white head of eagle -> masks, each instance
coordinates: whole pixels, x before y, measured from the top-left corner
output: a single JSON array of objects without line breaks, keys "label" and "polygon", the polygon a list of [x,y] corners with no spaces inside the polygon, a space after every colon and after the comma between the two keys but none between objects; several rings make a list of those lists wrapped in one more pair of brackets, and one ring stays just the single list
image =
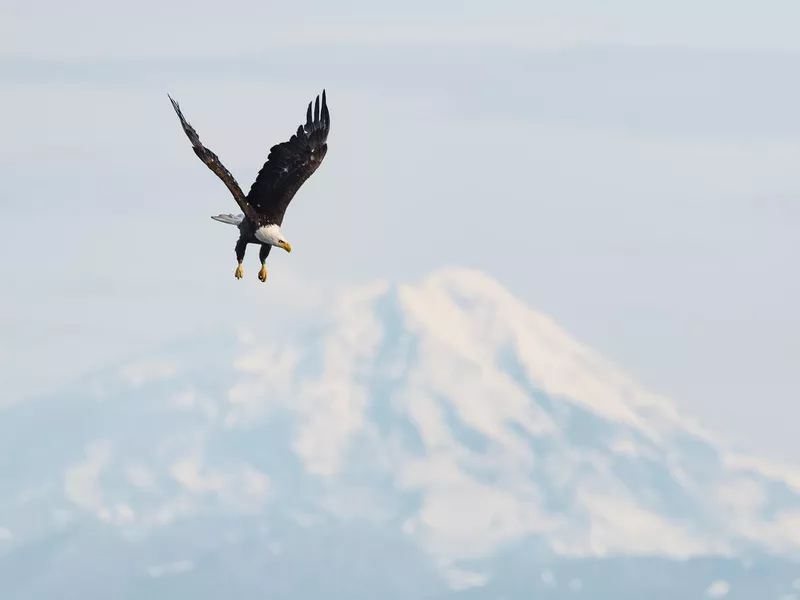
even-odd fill
[{"label": "white head of eagle", "polygon": [[279,247],[290,253],[291,251],[291,245],[284,237],[280,230],[280,227],[276,224],[269,224],[271,225],[262,226],[255,230],[254,236],[259,242],[273,246]]},{"label": "white head of eagle", "polygon": [[326,93],[323,88],[321,99],[318,95],[313,104],[309,102],[306,112],[306,120],[287,141],[271,146],[267,159],[250,188],[249,192],[245,195],[231,173],[222,164],[216,154],[202,144],[197,133],[184,117],[177,102],[170,97],[174,109],[180,120],[182,128],[190,141],[194,152],[208,168],[218,176],[230,191],[242,212],[239,216],[227,215],[211,216],[215,220],[237,226],[240,232],[235,251],[238,265],[235,274],[237,279],[242,277],[242,264],[248,244],[260,245],[259,257],[262,264],[258,279],[265,282],[267,274],[265,262],[272,247],[279,247],[290,253],[292,248],[281,232],[281,227],[287,207],[304,182],[318,169],[327,153],[327,140],[330,129],[330,115],[327,104]]}]

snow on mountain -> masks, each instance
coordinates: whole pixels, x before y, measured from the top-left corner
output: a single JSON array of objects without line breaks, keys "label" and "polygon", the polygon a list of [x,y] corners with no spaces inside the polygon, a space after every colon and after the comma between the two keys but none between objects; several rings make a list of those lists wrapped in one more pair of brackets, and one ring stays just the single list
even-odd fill
[{"label": "snow on mountain", "polygon": [[[107,561],[107,591],[130,579],[126,564],[148,580],[198,576],[204,553],[245,562],[224,567],[242,582],[253,576],[252,556],[286,558],[302,540],[304,551],[361,553],[369,546],[369,556],[349,559],[348,565],[381,562],[389,573],[414,573],[415,597],[432,581],[442,580],[451,590],[479,590],[503,579],[509,557],[527,556],[546,561],[620,560],[632,557],[687,560],[707,556],[736,558],[760,553],[793,559],[800,548],[800,471],[732,453],[667,400],[650,393],[480,272],[455,269],[439,271],[413,286],[381,282],[348,291],[331,302],[329,312],[311,315],[303,328],[244,330],[235,337],[196,338],[82,381],[61,394],[4,409],[0,429],[3,466],[0,481],[0,576],[16,582],[16,598],[31,598],[67,583],[88,556]],[[708,579],[705,588],[734,598],[736,585]],[[48,564],[31,575],[21,566],[31,555]],[[543,570],[537,585],[555,589]],[[230,549],[250,538],[249,552]]]}]

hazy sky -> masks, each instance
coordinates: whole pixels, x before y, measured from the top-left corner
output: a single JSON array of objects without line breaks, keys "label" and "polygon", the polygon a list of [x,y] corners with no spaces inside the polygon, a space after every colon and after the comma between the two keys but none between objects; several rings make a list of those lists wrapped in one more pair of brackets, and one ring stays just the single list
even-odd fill
[{"label": "hazy sky", "polygon": [[[430,2],[377,3],[364,1],[287,3],[142,0],[134,3],[7,0],[0,5],[0,192],[5,227],[0,244],[0,377],[10,401],[56,386],[73,375],[202,328],[254,319],[283,319],[288,309],[330,287],[382,278],[413,280],[441,266],[462,265],[485,269],[528,303],[613,360],[654,391],[665,394],[728,438],[766,455],[800,461],[797,365],[800,361],[800,283],[798,279],[800,208],[800,6],[795,2],[672,1]],[[333,120],[329,156],[289,209],[284,229],[294,253],[272,253],[268,284],[257,281],[257,252],[251,248],[240,283],[233,278],[235,229],[209,220],[208,215],[237,209],[225,187],[194,157],[165,95],[171,92],[199,133],[247,189],[273,143],[286,139],[303,119],[306,103],[326,86]]]}]

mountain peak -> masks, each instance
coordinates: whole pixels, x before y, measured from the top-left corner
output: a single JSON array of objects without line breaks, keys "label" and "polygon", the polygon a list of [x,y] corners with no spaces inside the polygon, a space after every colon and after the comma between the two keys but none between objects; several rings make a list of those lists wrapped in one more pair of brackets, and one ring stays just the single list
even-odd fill
[{"label": "mountain peak", "polygon": [[[447,268],[414,283],[377,282],[343,292],[326,316],[309,315],[309,326],[234,342],[176,347],[113,371],[104,382],[5,410],[0,426],[0,452],[19,458],[0,484],[0,544],[14,550],[73,531],[76,555],[85,555],[116,539],[180,539],[175,532],[202,532],[202,543],[179,556],[163,555],[151,564],[193,564],[208,543],[228,544],[216,525],[235,536],[263,534],[263,547],[278,552],[298,539],[316,541],[331,531],[368,532],[403,552],[421,552],[430,567],[455,585],[482,586],[499,572],[495,560],[517,547],[544,557],[572,557],[736,555],[756,551],[790,554],[800,551],[800,492],[785,470],[726,452],[712,437],[680,416],[671,402],[647,392],[621,371],[479,271]],[[37,450],[19,455],[20,446]]]},{"label": "mountain peak", "polygon": [[436,270],[425,276],[417,286],[422,287],[437,287],[454,295],[474,296],[512,302],[516,300],[508,290],[498,281],[486,272],[478,269],[462,267],[445,267]]},{"label": "mountain peak", "polygon": [[[502,370],[498,361],[512,361],[530,383],[548,393],[569,398],[604,416],[634,424],[658,437],[651,423],[659,419],[663,425],[671,425],[682,419],[671,401],[646,391],[620,369],[569,335],[549,317],[529,307],[513,295],[496,280],[482,271],[462,267],[437,270],[417,283],[392,285],[384,283],[367,288],[377,295],[394,294],[397,313],[392,317],[385,314],[380,319],[401,319],[412,330],[436,340],[450,351],[469,358],[476,365],[491,365]],[[642,411],[648,415],[649,425],[639,416]],[[699,428],[685,421],[687,427]]]},{"label": "mountain peak", "polygon": [[[363,397],[357,421],[369,429],[370,405],[395,416],[382,426],[394,431],[398,419],[413,422],[413,446],[423,448],[425,474],[403,475],[402,467],[394,473],[402,481],[414,481],[416,486],[439,488],[441,480],[479,485],[462,463],[482,463],[468,439],[517,464],[524,471],[538,462],[553,479],[583,499],[574,508],[592,520],[600,518],[616,525],[602,534],[579,531],[573,517],[565,520],[563,505],[552,514],[530,499],[542,493],[541,486],[519,488],[530,500],[504,496],[507,510],[519,512],[512,538],[528,531],[548,536],[552,548],[562,553],[664,552],[671,555],[728,552],[739,545],[766,539],[752,531],[730,535],[702,520],[726,512],[728,504],[712,486],[742,485],[752,477],[770,479],[765,473],[738,467],[710,433],[681,415],[671,401],[646,391],[618,368],[564,332],[548,317],[526,306],[491,277],[470,269],[444,269],[415,283],[397,284],[382,282],[346,295],[358,300],[327,326],[330,364],[361,365],[347,377],[351,385],[362,376],[383,382],[377,389],[357,382],[348,398]],[[462,555],[470,545],[463,537],[440,539],[443,525],[433,526],[431,513],[422,521],[408,520],[408,531],[431,531],[431,543],[447,555]],[[638,494],[630,494],[641,482],[615,471],[631,469],[647,471],[658,485],[647,492],[654,503],[646,508]],[[671,514],[676,498],[699,509],[692,516]],[[325,447],[325,457],[342,456],[347,443]],[[635,516],[648,533],[645,541],[627,519]],[[478,530],[479,550],[484,552],[489,531]],[[767,546],[788,548],[786,536],[771,540]],[[576,468],[590,476],[564,473]],[[341,346],[342,341],[356,339],[361,343]],[[327,400],[316,409],[330,410]],[[465,455],[456,461],[449,453]]]}]

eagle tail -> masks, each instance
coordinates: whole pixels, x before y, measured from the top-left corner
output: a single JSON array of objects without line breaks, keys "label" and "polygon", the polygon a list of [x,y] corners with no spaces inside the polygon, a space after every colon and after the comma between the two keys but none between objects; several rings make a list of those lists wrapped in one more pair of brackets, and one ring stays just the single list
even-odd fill
[{"label": "eagle tail", "polygon": [[236,215],[230,214],[220,214],[215,216],[211,216],[212,219],[220,222],[229,224],[237,226],[240,225],[244,218],[243,214]]}]

